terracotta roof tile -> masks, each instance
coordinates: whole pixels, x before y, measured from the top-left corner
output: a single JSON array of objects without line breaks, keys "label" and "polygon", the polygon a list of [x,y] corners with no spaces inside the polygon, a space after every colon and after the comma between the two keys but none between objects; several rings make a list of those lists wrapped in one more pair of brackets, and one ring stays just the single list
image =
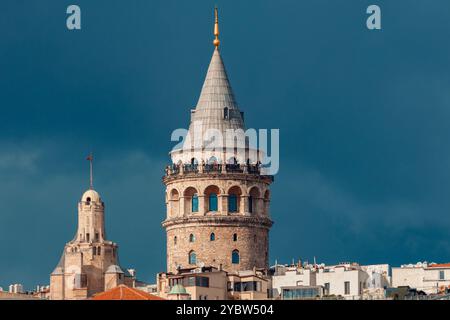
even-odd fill
[{"label": "terracotta roof tile", "polygon": [[434,264],[427,266],[430,268],[450,268],[450,263],[444,263],[440,264]]},{"label": "terracotta roof tile", "polygon": [[140,290],[123,285],[120,285],[116,287],[107,291],[96,294],[91,300],[166,300],[159,297]]}]

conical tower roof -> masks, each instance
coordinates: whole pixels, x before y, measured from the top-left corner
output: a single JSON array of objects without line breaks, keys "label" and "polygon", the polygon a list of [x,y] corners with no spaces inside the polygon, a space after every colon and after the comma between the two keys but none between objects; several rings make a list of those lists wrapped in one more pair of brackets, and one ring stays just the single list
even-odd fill
[{"label": "conical tower roof", "polygon": [[[201,92],[195,110],[192,111],[191,121],[189,131],[191,138],[185,141],[191,146],[205,146],[205,141],[200,141],[209,130],[218,130],[225,138],[227,129],[240,129],[245,130],[243,116],[239,109],[231,86],[228,77],[219,49],[215,47]],[[202,134],[193,136],[194,131]]]},{"label": "conical tower roof", "polygon": [[[244,123],[240,112],[231,86],[228,77],[223,61],[218,48],[215,48],[206,76],[197,105],[194,112],[191,123],[194,121],[202,121],[204,128],[213,128],[222,131],[225,129],[244,129]],[[228,116],[226,113],[226,107],[228,110]]]},{"label": "conical tower roof", "polygon": [[206,75],[196,107],[191,112],[191,119],[187,136],[186,136],[182,146],[178,146],[171,151],[171,155],[173,163],[188,163],[194,161],[202,161],[214,163],[216,158],[219,162],[229,161],[233,161],[233,157],[241,163],[245,163],[249,158],[253,164],[257,159],[257,155],[246,155],[246,150],[250,147],[244,133],[245,127],[243,114],[239,109],[234,93],[232,89],[224,63],[221,56],[219,48],[220,42],[219,38],[218,19],[217,8],[214,14],[216,15],[214,32],[215,38],[213,42],[215,47]]}]

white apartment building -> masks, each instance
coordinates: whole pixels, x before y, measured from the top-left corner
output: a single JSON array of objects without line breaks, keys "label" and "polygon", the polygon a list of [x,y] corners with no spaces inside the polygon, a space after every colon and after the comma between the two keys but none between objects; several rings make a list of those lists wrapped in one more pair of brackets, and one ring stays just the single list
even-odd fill
[{"label": "white apartment building", "polygon": [[337,298],[350,299],[380,299],[384,298],[384,288],[390,287],[389,264],[360,266],[358,263],[342,263],[334,266],[316,265],[293,265],[289,266],[277,265],[272,268],[273,272],[272,281],[272,292],[273,298],[282,297],[289,295],[290,299],[294,297],[303,298],[314,298],[311,294],[320,297],[328,297],[333,296]]},{"label": "white apartment building", "polygon": [[272,277],[272,293],[274,297],[280,296],[282,291],[281,289],[282,287],[305,286],[316,286],[316,269],[312,268],[304,268],[299,265],[293,265],[289,266],[281,265],[274,265],[274,273]]},{"label": "white apartment building", "polygon": [[443,293],[450,289],[450,263],[441,264],[422,262],[415,264],[403,265],[399,267],[392,268],[392,287],[408,286],[418,290],[423,291],[427,294],[432,294]]},{"label": "white apartment building", "polygon": [[316,274],[316,284],[323,287],[325,296],[340,296],[346,299],[359,299],[362,297],[363,291],[366,287],[369,276],[357,263],[345,263],[334,266],[328,266],[321,268],[319,268]]},{"label": "white apartment building", "polygon": [[9,293],[22,293],[24,292],[22,284],[11,284],[9,287]]}]

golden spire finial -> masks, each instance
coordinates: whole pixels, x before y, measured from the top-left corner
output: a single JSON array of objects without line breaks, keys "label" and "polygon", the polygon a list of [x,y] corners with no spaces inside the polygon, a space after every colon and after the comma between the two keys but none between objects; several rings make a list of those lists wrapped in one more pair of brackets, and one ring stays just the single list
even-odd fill
[{"label": "golden spire finial", "polygon": [[219,32],[218,15],[218,10],[216,6],[215,8],[215,17],[214,34],[215,38],[213,42],[214,46],[217,48],[218,48],[220,44],[219,36]]}]

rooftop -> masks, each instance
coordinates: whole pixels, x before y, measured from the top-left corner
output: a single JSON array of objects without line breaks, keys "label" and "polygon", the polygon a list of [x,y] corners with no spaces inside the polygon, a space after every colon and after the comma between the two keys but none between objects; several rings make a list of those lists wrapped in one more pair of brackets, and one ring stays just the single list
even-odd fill
[{"label": "rooftop", "polygon": [[166,300],[162,298],[134,288],[132,288],[124,285],[120,285],[112,289],[95,295],[91,300]]}]

